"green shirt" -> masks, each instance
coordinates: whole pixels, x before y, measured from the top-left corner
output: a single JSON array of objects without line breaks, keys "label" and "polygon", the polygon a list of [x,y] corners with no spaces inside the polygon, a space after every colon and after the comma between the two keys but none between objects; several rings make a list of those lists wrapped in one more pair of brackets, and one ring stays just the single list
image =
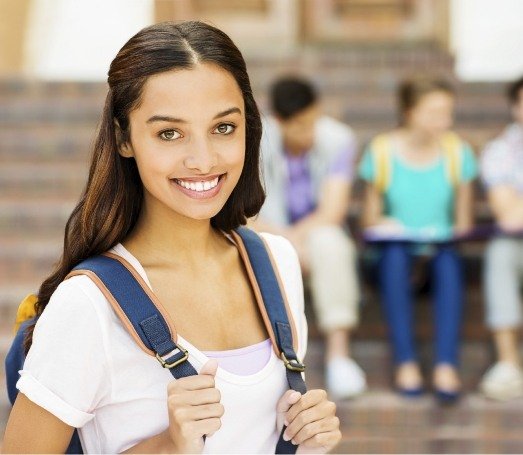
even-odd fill
[{"label": "green shirt", "polygon": [[[388,187],[384,193],[384,215],[394,218],[402,224],[407,232],[411,232],[413,235],[435,240],[444,240],[453,236],[455,190],[447,174],[447,167],[443,155],[432,163],[425,166],[416,166],[408,163],[392,150],[390,155],[391,163],[391,173]],[[468,144],[464,144],[461,149],[460,181],[464,183],[473,180],[477,174],[477,166],[473,151]],[[372,151],[369,146],[365,152],[359,167],[359,176],[369,183],[375,183],[376,175],[376,166]]]}]

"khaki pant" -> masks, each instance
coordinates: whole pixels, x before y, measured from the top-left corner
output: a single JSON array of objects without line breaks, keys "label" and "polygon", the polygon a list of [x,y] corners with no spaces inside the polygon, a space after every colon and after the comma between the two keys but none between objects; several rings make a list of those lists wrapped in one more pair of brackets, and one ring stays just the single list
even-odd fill
[{"label": "khaki pant", "polygon": [[488,327],[495,330],[519,327],[523,320],[523,316],[520,293],[523,280],[523,239],[498,238],[491,241],[487,247],[485,254],[484,285],[486,312],[486,320]]},{"label": "khaki pant", "polygon": [[306,250],[309,256],[309,262],[310,274],[308,283],[310,287],[316,316],[321,330],[325,332],[340,328],[347,329],[354,327],[358,322],[358,305],[360,297],[355,265],[356,251],[353,242],[341,227],[332,225],[316,228],[310,234],[307,240]]}]

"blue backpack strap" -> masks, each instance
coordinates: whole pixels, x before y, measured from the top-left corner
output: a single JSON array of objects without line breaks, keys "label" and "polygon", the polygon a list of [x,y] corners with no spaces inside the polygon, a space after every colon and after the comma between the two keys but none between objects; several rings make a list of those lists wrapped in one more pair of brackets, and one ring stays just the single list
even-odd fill
[{"label": "blue backpack strap", "polygon": [[110,253],[106,253],[88,259],[77,265],[67,277],[78,275],[86,275],[94,281],[109,301],[113,308],[137,343],[145,352],[156,357],[162,366],[168,369],[176,379],[198,374],[195,369],[188,361],[188,352],[176,342],[177,336],[174,327],[168,323],[168,317],[162,306],[140,276],[125,259]]},{"label": "blue backpack strap", "polygon": [[[306,366],[298,359],[294,346],[295,342],[291,323],[292,317],[284,296],[284,291],[278,278],[276,266],[272,261],[268,248],[262,238],[252,230],[244,227],[240,227],[234,231],[240,237],[248,256],[248,261],[244,261],[247,267],[251,265],[261,294],[266,313],[270,323],[269,333],[278,352],[285,365],[288,384],[290,388],[304,394],[307,390],[302,374]],[[276,447],[276,454],[294,454],[298,447],[283,439],[284,425]],[[239,252],[242,253],[242,247]]]}]

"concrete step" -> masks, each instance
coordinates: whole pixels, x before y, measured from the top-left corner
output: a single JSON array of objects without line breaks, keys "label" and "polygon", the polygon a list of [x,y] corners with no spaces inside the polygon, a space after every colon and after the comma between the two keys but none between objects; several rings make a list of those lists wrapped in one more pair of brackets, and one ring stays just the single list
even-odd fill
[{"label": "concrete step", "polygon": [[29,236],[26,238],[5,240],[5,239],[0,240],[0,275],[3,283],[18,282],[36,283],[53,269],[53,265],[58,261],[61,255],[63,246],[63,239],[57,235],[55,239],[42,240]]},{"label": "concrete step", "polygon": [[43,199],[49,197],[54,198],[65,194],[79,196],[87,181],[88,169],[87,163],[83,162],[64,162],[58,161],[38,163],[39,162],[23,162],[17,161],[3,163],[0,167],[0,193],[5,197],[11,196],[18,198],[23,197]]},{"label": "concrete step", "polygon": [[66,221],[71,213],[78,199],[78,195],[71,195],[65,194],[57,197],[41,199],[37,198],[11,197],[0,196],[0,236],[5,234],[12,235],[15,231],[20,235],[25,235],[35,233],[43,233],[45,236],[53,233],[59,233],[63,234]]},{"label": "concrete step", "polygon": [[58,122],[69,125],[85,124],[87,122],[97,122],[102,112],[103,106],[103,100],[94,97],[84,99],[80,102],[76,98],[66,99],[58,97],[49,99],[38,99],[24,98],[8,99],[4,100],[0,106],[0,124],[6,126],[21,124],[30,125]]},{"label": "concrete step", "polygon": [[95,137],[96,121],[87,121],[83,124],[71,125],[64,123],[41,122],[40,124],[31,124],[22,120],[5,128],[0,128],[0,163],[5,164],[10,162],[35,164],[48,163],[54,164],[58,162],[63,163],[86,163],[90,152],[90,146]]}]

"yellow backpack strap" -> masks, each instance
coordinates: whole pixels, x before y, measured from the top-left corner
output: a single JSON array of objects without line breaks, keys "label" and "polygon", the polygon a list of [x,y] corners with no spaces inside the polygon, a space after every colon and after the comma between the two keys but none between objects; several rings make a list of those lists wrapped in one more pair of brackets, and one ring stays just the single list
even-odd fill
[{"label": "yellow backpack strap", "polygon": [[441,139],[441,144],[445,157],[447,176],[453,187],[457,187],[460,183],[461,179],[462,163],[462,142],[458,135],[452,132],[447,132]]},{"label": "yellow backpack strap", "polygon": [[390,184],[391,176],[390,142],[389,136],[385,135],[378,136],[372,141],[371,146],[376,174],[375,181],[374,183],[377,190],[381,193],[385,193]]},{"label": "yellow backpack strap", "polygon": [[14,329],[15,334],[22,323],[36,316],[36,310],[37,296],[33,294],[29,294],[20,304],[17,311],[16,319]]}]

